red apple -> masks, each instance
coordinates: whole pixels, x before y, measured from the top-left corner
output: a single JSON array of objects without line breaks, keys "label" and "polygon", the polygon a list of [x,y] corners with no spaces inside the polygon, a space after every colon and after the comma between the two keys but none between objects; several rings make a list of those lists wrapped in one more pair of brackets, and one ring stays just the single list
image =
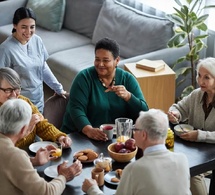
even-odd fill
[{"label": "red apple", "polygon": [[118,142],[114,144],[114,148],[116,152],[118,152],[122,149],[123,149],[125,145],[123,144],[125,143]]},{"label": "red apple", "polygon": [[127,149],[123,148],[119,150],[118,153],[127,153]]},{"label": "red apple", "polygon": [[130,153],[131,151],[132,150],[126,149],[126,153]]},{"label": "red apple", "polygon": [[136,143],[135,139],[131,138],[127,140],[126,140],[125,144],[125,148],[129,150],[134,151],[136,148]]}]

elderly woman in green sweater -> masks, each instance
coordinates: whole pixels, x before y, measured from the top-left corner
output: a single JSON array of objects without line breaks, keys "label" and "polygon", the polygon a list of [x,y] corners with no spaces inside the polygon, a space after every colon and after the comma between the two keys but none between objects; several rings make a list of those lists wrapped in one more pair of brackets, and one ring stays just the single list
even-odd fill
[{"label": "elderly woman in green sweater", "polygon": [[[211,143],[215,143],[215,117],[214,119],[215,113],[215,58],[210,57],[200,61],[197,66],[197,77],[196,77],[199,87],[199,88],[194,90],[191,94],[184,98],[176,104],[173,104],[170,108],[168,114],[170,122],[175,123],[178,121],[184,121],[188,120],[188,123],[193,126],[195,130],[184,133],[180,136],[183,139],[189,141],[204,142]],[[203,174],[195,177],[191,178],[191,190],[193,195],[206,195],[207,193]]]},{"label": "elderly woman in green sweater", "polygon": [[108,38],[103,38],[96,43],[95,50],[95,55],[94,66],[81,71],[74,80],[70,92],[70,98],[68,103],[61,130],[68,133],[74,131],[82,132],[90,138],[96,140],[101,140],[106,141],[107,137],[99,128],[100,125],[106,123],[114,123],[116,118],[121,117],[125,117],[133,119],[134,122],[138,116],[138,115],[141,110],[146,111],[148,107],[138,83],[134,76],[120,68],[116,68],[120,59],[119,54],[120,56],[119,46],[116,41]]},{"label": "elderly woman in green sweater", "polygon": [[34,142],[36,135],[47,141],[57,141],[61,143],[64,148],[70,147],[71,143],[72,145],[72,140],[64,133],[59,130],[46,119],[44,119],[43,115],[39,112],[38,108],[27,98],[24,96],[20,95],[21,89],[21,83],[20,78],[16,71],[8,67],[3,67],[5,68],[0,68],[0,106],[5,103],[8,99],[14,99],[12,98],[22,99],[28,103],[31,107],[32,109],[32,113],[31,120],[29,126],[28,134],[17,142],[16,141],[16,146],[22,148],[27,146]]}]

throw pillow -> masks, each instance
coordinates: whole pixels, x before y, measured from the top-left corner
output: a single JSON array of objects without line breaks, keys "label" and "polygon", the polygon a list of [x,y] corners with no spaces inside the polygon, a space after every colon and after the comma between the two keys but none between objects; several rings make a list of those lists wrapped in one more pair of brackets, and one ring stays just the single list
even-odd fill
[{"label": "throw pillow", "polygon": [[166,48],[168,40],[173,36],[173,23],[166,19],[159,17],[147,14],[131,7],[121,3],[115,0],[107,0],[103,5],[99,15],[97,21],[93,35],[92,41],[95,45],[97,41],[105,37],[109,37],[114,39],[120,44],[120,49],[121,57],[128,58],[147,53],[161,49]]},{"label": "throw pillow", "polygon": [[28,0],[26,7],[30,8],[35,12],[37,20],[36,19],[36,24],[39,25],[39,26],[52,31],[57,31],[61,30],[63,22],[65,10],[66,3],[65,0]]},{"label": "throw pillow", "polygon": [[66,5],[66,9],[64,23],[65,28],[76,32],[84,35],[90,38],[92,38],[93,33],[98,16],[101,8],[103,4],[104,0],[67,0]]}]

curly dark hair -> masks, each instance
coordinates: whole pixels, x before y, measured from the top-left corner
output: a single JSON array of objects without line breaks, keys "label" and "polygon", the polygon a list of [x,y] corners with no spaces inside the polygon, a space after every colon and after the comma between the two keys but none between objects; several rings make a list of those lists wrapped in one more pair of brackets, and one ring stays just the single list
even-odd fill
[{"label": "curly dark hair", "polygon": [[107,37],[105,38],[104,38],[100,40],[96,43],[95,50],[95,54],[98,49],[103,49],[107,50],[111,52],[115,60],[119,55],[120,57],[120,51],[119,44],[114,40]]}]

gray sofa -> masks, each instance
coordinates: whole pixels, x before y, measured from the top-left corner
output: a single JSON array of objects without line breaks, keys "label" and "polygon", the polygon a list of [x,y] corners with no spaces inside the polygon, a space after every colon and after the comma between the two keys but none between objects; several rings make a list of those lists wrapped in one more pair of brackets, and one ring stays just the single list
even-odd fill
[{"label": "gray sofa", "polygon": [[[50,9],[46,15],[42,16],[48,6],[43,9],[37,7],[35,11],[38,15],[36,32],[42,39],[49,53],[48,63],[51,69],[57,78],[63,85],[65,90],[69,91],[72,81],[77,73],[83,69],[93,65],[94,59],[94,46],[97,41],[104,37],[109,37],[115,39],[120,44],[121,58],[119,65],[122,69],[125,63],[135,62],[145,58],[154,60],[161,59],[165,61],[170,66],[180,57],[186,53],[186,48],[176,49],[167,48],[166,44],[173,34],[173,24],[166,19],[164,13],[134,0],[60,0],[58,0],[66,5],[60,8],[63,15],[61,23],[57,30],[49,27],[52,21],[47,21],[50,17]],[[4,41],[11,33],[12,27],[12,18],[15,10],[22,6],[36,6],[32,2],[38,2],[34,0],[8,0],[0,3],[0,43]],[[180,88],[178,88],[176,94],[177,97],[180,92]],[[54,9],[51,14],[55,14]],[[60,7],[65,5],[61,4]],[[55,18],[60,19],[58,16]]]}]

